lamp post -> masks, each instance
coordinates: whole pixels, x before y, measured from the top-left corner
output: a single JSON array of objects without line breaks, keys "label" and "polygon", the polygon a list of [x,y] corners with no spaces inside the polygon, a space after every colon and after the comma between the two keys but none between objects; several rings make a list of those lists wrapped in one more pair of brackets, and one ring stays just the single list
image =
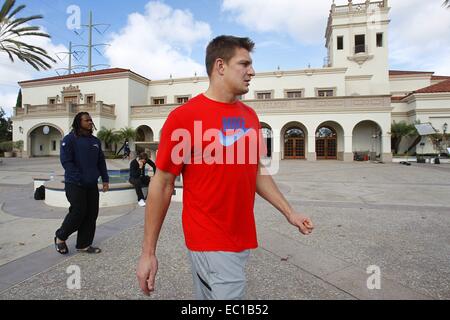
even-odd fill
[{"label": "lamp post", "polygon": [[445,148],[447,149],[448,148],[446,136],[446,132],[448,127],[448,125],[449,124],[445,123],[443,125],[443,135],[442,139],[444,147]]}]

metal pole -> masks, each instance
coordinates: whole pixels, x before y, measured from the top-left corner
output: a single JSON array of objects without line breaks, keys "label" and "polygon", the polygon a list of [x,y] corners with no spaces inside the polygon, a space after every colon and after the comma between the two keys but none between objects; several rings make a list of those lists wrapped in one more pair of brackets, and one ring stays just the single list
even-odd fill
[{"label": "metal pole", "polygon": [[70,75],[72,71],[72,42],[69,42],[69,58],[68,73]]},{"label": "metal pole", "polygon": [[92,29],[93,25],[92,20],[92,11],[90,11],[89,18],[89,31],[88,56],[88,71],[90,72],[92,69]]}]

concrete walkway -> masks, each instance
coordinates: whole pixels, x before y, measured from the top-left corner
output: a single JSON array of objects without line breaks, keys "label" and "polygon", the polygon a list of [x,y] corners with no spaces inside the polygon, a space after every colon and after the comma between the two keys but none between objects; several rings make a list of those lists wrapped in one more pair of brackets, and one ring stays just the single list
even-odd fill
[{"label": "concrete walkway", "polygon": [[[316,226],[313,235],[306,237],[301,235],[273,208],[257,196],[255,208],[260,247],[252,253],[248,266],[248,299],[450,299],[450,236],[448,231],[450,223],[450,164],[405,166],[398,164],[346,163],[335,161],[308,162],[300,161],[282,161],[279,173],[274,177],[285,195],[297,209],[311,216]],[[193,299],[191,274],[186,254],[181,226],[181,203],[172,203],[161,233],[158,249],[159,268],[156,292],[149,298],[140,293],[135,276],[135,267],[140,254],[143,231],[144,209],[133,206],[115,208],[101,211],[95,241],[104,251],[99,255],[75,254],[73,236],[69,242],[70,255],[66,257],[55,253],[52,243],[52,234],[66,213],[62,210],[48,207],[32,199],[32,188],[27,177],[33,173],[45,173],[48,169],[58,166],[56,158],[40,159],[18,159],[14,162],[5,159],[0,169],[0,201],[3,205],[0,219],[0,299],[189,299]],[[378,266],[381,276],[381,289],[368,289],[367,283],[372,274],[366,271],[369,266]],[[81,273],[81,289],[68,289],[67,282],[70,276],[70,266],[78,266]],[[24,243],[11,246],[7,243]]]}]

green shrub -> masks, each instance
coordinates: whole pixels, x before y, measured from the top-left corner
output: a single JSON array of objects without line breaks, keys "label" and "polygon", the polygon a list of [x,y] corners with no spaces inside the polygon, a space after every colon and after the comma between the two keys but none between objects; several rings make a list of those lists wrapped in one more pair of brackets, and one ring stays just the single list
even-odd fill
[{"label": "green shrub", "polygon": [[23,140],[21,140],[13,142],[13,148],[18,150],[21,151],[23,150],[24,143]]},{"label": "green shrub", "polygon": [[5,141],[0,143],[0,150],[4,152],[11,152],[13,149],[13,142],[11,141]]}]

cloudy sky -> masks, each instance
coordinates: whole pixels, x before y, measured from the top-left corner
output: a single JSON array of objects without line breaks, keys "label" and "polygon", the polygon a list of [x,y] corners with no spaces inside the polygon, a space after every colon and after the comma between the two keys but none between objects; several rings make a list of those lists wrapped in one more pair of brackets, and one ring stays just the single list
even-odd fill
[{"label": "cloudy sky", "polygon": [[[56,75],[64,72],[68,62],[67,53],[70,40],[75,45],[87,45],[87,28],[78,28],[78,20],[82,26],[88,23],[89,10],[92,10],[94,23],[99,24],[94,32],[94,43],[107,45],[98,46],[94,52],[93,61],[97,69],[108,66],[130,69],[151,79],[165,79],[172,75],[176,77],[204,75],[204,51],[209,39],[221,34],[248,36],[256,42],[256,50],[253,56],[256,72],[275,70],[279,66],[282,70],[302,69],[308,66],[321,68],[325,57],[324,36],[331,0],[166,0],[156,1],[142,0],[122,1],[100,0],[18,0],[17,3],[27,5],[20,16],[42,14],[44,18],[35,22],[51,35],[52,39],[33,39],[28,41],[44,48],[58,60],[53,70],[45,72],[35,72],[33,68],[19,62],[12,64],[5,53],[0,52],[0,105],[10,114],[15,103],[18,90],[18,81]],[[442,0],[389,0],[391,21],[389,34],[390,68],[398,70],[416,70],[433,71],[438,75],[450,75],[450,10],[442,7]],[[79,46],[73,49],[79,53],[79,59],[72,63],[80,67],[76,71],[80,72],[87,63],[86,48]],[[348,0],[336,0],[336,5],[345,4]]]}]

